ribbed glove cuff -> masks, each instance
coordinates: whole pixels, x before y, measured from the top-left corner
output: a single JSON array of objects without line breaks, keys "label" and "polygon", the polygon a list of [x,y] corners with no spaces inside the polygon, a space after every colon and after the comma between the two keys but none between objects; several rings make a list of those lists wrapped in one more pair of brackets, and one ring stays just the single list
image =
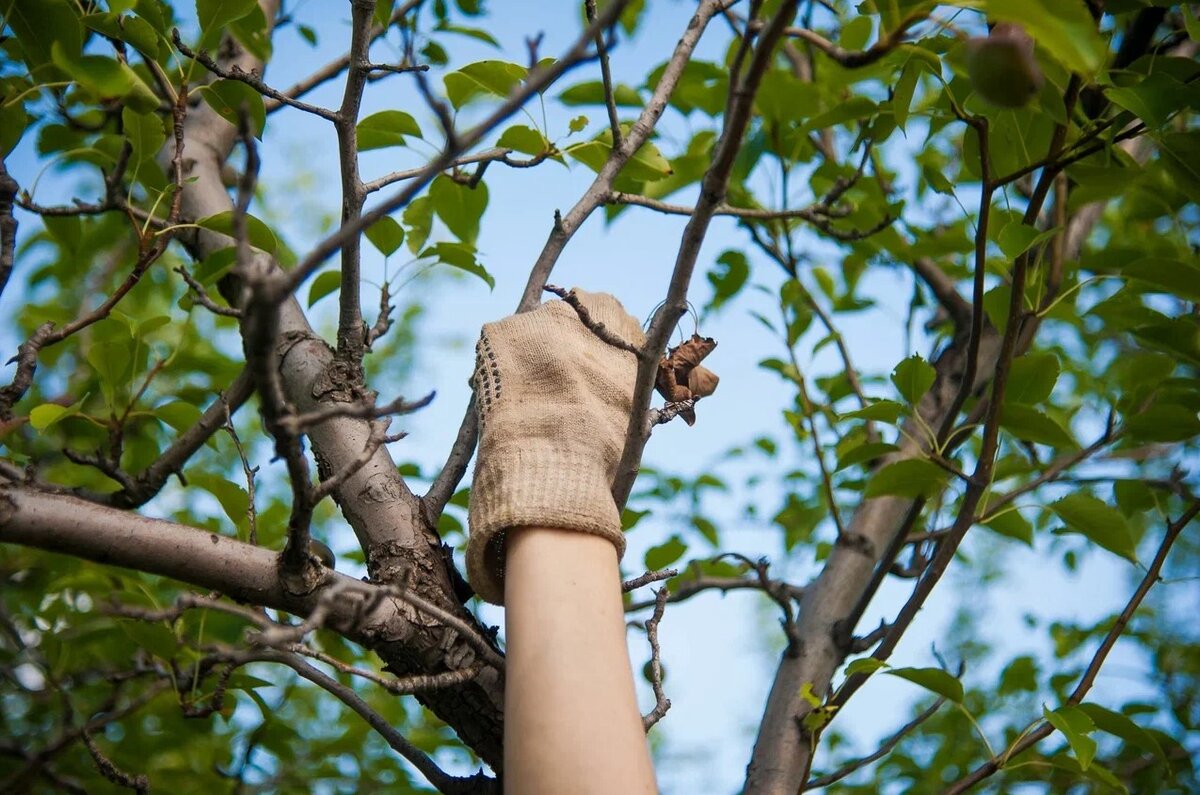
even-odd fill
[{"label": "ribbed glove cuff", "polygon": [[550,527],[588,532],[611,540],[621,558],[625,548],[619,513],[611,495],[609,479],[595,450],[571,450],[538,445],[493,450],[479,462],[472,491],[469,517],[471,533],[467,550],[468,578],[481,598],[495,604],[504,604],[504,534],[507,529],[528,526]]}]

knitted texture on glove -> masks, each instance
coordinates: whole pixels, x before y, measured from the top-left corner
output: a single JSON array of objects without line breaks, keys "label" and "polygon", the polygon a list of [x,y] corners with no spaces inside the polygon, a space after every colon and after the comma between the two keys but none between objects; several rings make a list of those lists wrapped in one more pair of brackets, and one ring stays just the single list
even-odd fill
[{"label": "knitted texture on glove", "polygon": [[[504,604],[505,532],[512,527],[533,526],[578,530],[610,539],[621,557],[625,547],[619,512],[610,492],[627,431],[637,367],[636,355],[604,342],[582,323],[574,307],[555,299],[534,310],[485,325],[476,348],[478,362],[472,379],[481,435],[469,506],[470,535],[467,552],[468,579],[480,598],[495,604]],[[610,294],[574,291],[592,318],[629,343],[640,347],[645,339],[638,321]]]}]

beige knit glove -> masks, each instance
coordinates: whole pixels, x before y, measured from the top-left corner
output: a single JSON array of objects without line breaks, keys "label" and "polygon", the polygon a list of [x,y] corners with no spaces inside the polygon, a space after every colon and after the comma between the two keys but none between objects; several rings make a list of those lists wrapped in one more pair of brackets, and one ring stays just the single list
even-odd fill
[{"label": "beige knit glove", "polygon": [[[467,567],[469,582],[484,601],[504,604],[505,533],[510,527],[537,526],[578,530],[609,538],[622,556],[625,548],[619,512],[610,491],[627,432],[637,367],[635,355],[605,342],[583,324],[574,308],[562,300],[553,300],[529,312],[484,325],[477,347],[477,364],[473,379],[480,430],[479,451],[470,498]],[[591,318],[627,342],[640,347],[645,339],[640,325],[612,295],[574,290]]]}]

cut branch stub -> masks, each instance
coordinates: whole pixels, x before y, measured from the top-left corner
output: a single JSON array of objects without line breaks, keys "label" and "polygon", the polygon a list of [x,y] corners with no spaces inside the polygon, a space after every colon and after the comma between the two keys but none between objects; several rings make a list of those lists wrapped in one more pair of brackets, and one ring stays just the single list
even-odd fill
[{"label": "cut branch stub", "polygon": [[[698,400],[713,394],[719,382],[719,376],[699,364],[718,344],[713,338],[701,338],[698,334],[693,334],[691,339],[672,349],[660,361],[655,383],[656,389],[668,403],[679,403],[689,400]],[[690,427],[695,424],[695,412],[689,407],[678,411]]]}]

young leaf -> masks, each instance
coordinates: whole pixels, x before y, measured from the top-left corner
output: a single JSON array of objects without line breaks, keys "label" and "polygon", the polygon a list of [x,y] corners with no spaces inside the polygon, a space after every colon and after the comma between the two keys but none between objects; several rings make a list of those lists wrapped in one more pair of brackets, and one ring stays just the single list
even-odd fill
[{"label": "young leaf", "polygon": [[673,535],[665,543],[649,548],[644,557],[644,563],[648,570],[652,571],[666,568],[680,559],[687,552],[687,545],[677,535]]},{"label": "young leaf", "polygon": [[266,118],[266,113],[262,95],[250,86],[240,81],[223,79],[201,87],[196,90],[210,107],[227,121],[236,127],[240,125],[243,111],[246,115],[251,132],[261,140]]},{"label": "young leaf", "polygon": [[1078,445],[1068,431],[1056,421],[1038,410],[1015,403],[1009,403],[1007,399],[1001,413],[1000,426],[1019,439],[1030,442],[1049,445],[1058,448],[1077,448]]},{"label": "young leaf", "polygon": [[891,495],[913,498],[928,497],[943,488],[949,476],[947,472],[926,459],[907,459],[890,464],[876,472],[867,483],[865,496],[869,498]]},{"label": "young leaf", "polygon": [[906,409],[903,405],[895,401],[883,399],[876,401],[861,409],[839,415],[842,419],[861,419],[895,424]]},{"label": "young leaf", "polygon": [[404,240],[404,231],[398,222],[389,216],[385,216],[365,230],[365,235],[368,239],[386,258],[399,249]]},{"label": "young leaf", "polygon": [[1061,365],[1057,356],[1051,353],[1032,353],[1013,360],[1005,396],[1006,401],[1013,403],[1032,405],[1048,399],[1061,372]]},{"label": "young leaf", "polygon": [[397,110],[388,110],[373,114],[361,120],[356,127],[356,136],[360,152],[396,146],[406,146],[404,135],[409,135],[420,138],[422,134],[419,126],[411,114]]},{"label": "young leaf", "polygon": [[332,293],[340,288],[341,280],[341,271],[324,271],[315,277],[310,286],[307,305],[310,308],[322,298]]},{"label": "young leaf", "polygon": [[962,683],[948,672],[937,668],[893,668],[885,671],[886,674],[896,676],[916,684],[953,702],[961,704],[964,697],[964,691]]},{"label": "young leaf", "polygon": [[900,393],[909,404],[916,405],[932,386],[936,378],[936,373],[933,367],[918,355],[913,355],[899,363],[892,372],[891,378]]},{"label": "young leaf", "polygon": [[1092,703],[1079,704],[1080,709],[1092,720],[1096,728],[1109,734],[1118,737],[1126,742],[1152,754],[1162,761],[1166,761],[1166,757],[1160,745],[1151,733],[1139,726],[1127,716]]},{"label": "young leaf", "polygon": [[1098,743],[1087,735],[1095,730],[1095,724],[1085,711],[1076,706],[1067,706],[1054,710],[1043,708],[1044,718],[1066,737],[1074,755],[1083,770],[1087,770],[1095,756]]},{"label": "young leaf", "polygon": [[1137,559],[1131,528],[1122,513],[1094,497],[1083,492],[1076,492],[1047,506],[1068,526],[1070,532],[1080,533],[1102,547],[1134,563]]},{"label": "young leaf", "polygon": [[473,188],[458,183],[445,175],[437,177],[430,186],[429,198],[435,212],[450,231],[464,243],[473,245],[477,239],[482,215],[488,204],[488,191],[486,183],[481,182]]},{"label": "young leaf", "polygon": [[528,74],[528,69],[517,64],[496,60],[487,60],[471,64],[444,76],[444,82],[448,97],[455,110],[461,109],[467,103],[480,96],[506,97]]},{"label": "young leaf", "polygon": [[[271,228],[264,222],[253,215],[247,214],[245,218],[248,241],[251,245],[268,253],[274,253],[277,247],[277,240]],[[233,211],[228,210],[196,220],[197,226],[233,237]]]}]

